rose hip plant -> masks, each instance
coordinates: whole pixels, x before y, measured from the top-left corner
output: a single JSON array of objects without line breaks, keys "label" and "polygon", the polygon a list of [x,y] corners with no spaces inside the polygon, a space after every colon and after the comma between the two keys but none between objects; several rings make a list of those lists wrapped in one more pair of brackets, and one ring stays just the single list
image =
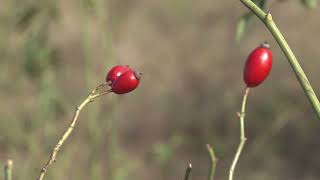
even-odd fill
[{"label": "rose hip plant", "polygon": [[[253,15],[256,15],[266,26],[286,57],[300,84],[311,104],[319,120],[320,118],[320,103],[308,79],[291,49],[281,32],[277,27],[270,12],[266,13],[263,9],[265,8],[266,0],[240,0],[251,12],[244,15],[239,21],[236,34],[236,40],[239,41],[243,34],[247,23]],[[247,139],[245,132],[245,119],[246,103],[250,88],[258,87],[268,76],[272,67],[272,53],[268,44],[264,43],[252,51],[249,55],[245,64],[243,77],[246,87],[242,102],[241,111],[237,115],[240,121],[240,141],[229,171],[229,180],[233,180],[235,168],[237,164]],[[308,8],[312,9],[316,7],[317,0],[302,0],[301,2]],[[216,163],[218,161],[211,161],[215,162],[210,171],[209,180],[213,180]],[[185,177],[189,177],[190,172],[189,168],[187,168]]]},{"label": "rose hip plant", "polygon": [[245,109],[246,105],[247,97],[249,93],[249,89],[256,87],[262,83],[268,76],[271,70],[272,66],[272,53],[270,47],[267,43],[263,43],[252,51],[249,55],[245,64],[244,71],[244,82],[246,83],[246,87],[245,92],[243,98],[241,112],[237,115],[240,121],[240,143],[229,171],[229,180],[232,180],[234,175],[234,171],[239,158],[243,148],[247,139],[245,135]]},{"label": "rose hip plant", "polygon": [[[270,12],[266,13],[264,11],[266,0],[239,0],[252,12],[243,16],[247,22],[252,14],[256,15],[265,25],[278,44],[282,51],[286,57],[294,72],[300,84],[311,104],[317,116],[320,120],[320,104],[318,99],[308,79],[300,65],[298,60],[295,56],[285,39],[281,32],[277,27],[274,21]],[[272,54],[267,44],[263,44],[259,47],[258,47],[251,52],[246,62],[244,70],[244,80],[247,86],[246,90],[243,97],[241,112],[238,115],[240,122],[240,143],[237,150],[229,171],[229,180],[233,180],[235,167],[241,154],[243,148],[247,139],[245,135],[245,128],[244,123],[246,102],[249,91],[250,88],[255,87],[262,83],[266,78],[271,70],[272,64]],[[317,0],[306,0],[302,1],[306,7],[310,8],[314,8]],[[238,24],[237,39],[238,41],[240,36],[242,36],[243,30],[244,29],[243,22],[239,21],[243,24]]]},{"label": "rose hip plant", "polygon": [[116,94],[123,94],[128,93],[132,91],[137,88],[140,82],[141,76],[142,74],[130,68],[129,66],[117,65],[112,68],[107,74],[106,78],[106,82],[101,84],[94,88],[85,100],[77,107],[72,120],[69,126],[54,148],[47,162],[41,170],[38,180],[42,180],[51,164],[56,161],[56,157],[62,146],[72,132],[77,122],[80,112],[88,103],[93,102],[97,98],[108,94],[112,92]]},{"label": "rose hip plant", "polygon": [[[43,167],[39,175],[38,180],[42,180],[49,168],[56,160],[57,155],[65,142],[73,131],[78,120],[81,111],[86,105],[100,97],[112,93],[119,95],[128,93],[134,90],[139,86],[142,74],[134,70],[127,65],[117,65],[110,69],[106,76],[106,81],[92,90],[82,103],[78,106],[77,106],[72,120],[63,135],[53,149],[51,154],[48,160]],[[236,39],[240,40],[243,34],[248,21],[256,15],[264,24],[276,41],[286,57],[294,72],[300,84],[318,117],[320,120],[320,106],[319,101],[308,79],[300,65],[298,60],[293,53],[281,32],[276,25],[270,12],[265,12],[267,0],[240,0],[251,12],[245,14],[240,20],[237,28]],[[240,125],[240,141],[229,170],[229,180],[233,180],[236,167],[247,139],[245,132],[245,126],[246,104],[250,89],[257,87],[263,83],[267,78],[272,68],[273,57],[270,47],[267,43],[263,43],[251,51],[248,56],[243,68],[243,78],[245,85],[245,91],[243,98],[240,112],[237,115]],[[217,163],[217,159],[212,147],[207,144],[207,149],[209,153],[210,161],[210,166],[208,178],[209,180],[213,180]],[[5,180],[12,180],[12,162],[10,159],[5,166]],[[313,9],[316,5],[316,0],[301,0],[305,7]],[[187,167],[184,179],[187,180],[189,179],[192,167],[191,162]]]}]

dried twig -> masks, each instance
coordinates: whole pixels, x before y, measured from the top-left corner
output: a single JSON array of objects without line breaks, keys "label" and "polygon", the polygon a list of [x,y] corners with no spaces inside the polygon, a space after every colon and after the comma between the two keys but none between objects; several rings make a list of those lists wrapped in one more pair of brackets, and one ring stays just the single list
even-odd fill
[{"label": "dried twig", "polygon": [[189,163],[187,168],[185,174],[184,180],[189,180],[189,177],[192,169],[192,165],[193,164]]},{"label": "dried twig", "polygon": [[93,100],[99,97],[107,94],[113,91],[110,90],[112,89],[104,89],[109,86],[108,85],[107,82],[96,87],[81,104],[77,107],[72,120],[69,126],[54,148],[47,162],[41,170],[40,174],[37,180],[42,180],[49,167],[56,159],[56,157],[61,147],[66,140],[72,132],[78,119],[80,112],[83,108],[83,107],[87,105],[88,103],[93,102]]}]

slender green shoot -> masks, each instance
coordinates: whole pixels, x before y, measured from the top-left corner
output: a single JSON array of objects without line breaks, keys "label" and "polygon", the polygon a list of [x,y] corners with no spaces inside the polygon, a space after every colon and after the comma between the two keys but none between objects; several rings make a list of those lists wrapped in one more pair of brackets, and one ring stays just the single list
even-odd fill
[{"label": "slender green shoot", "polygon": [[240,143],[237,150],[234,158],[229,171],[229,180],[233,180],[234,175],[234,171],[240,156],[244,146],[247,139],[245,135],[245,111],[246,103],[250,88],[247,87],[243,96],[242,107],[241,106],[241,111],[242,112],[238,113],[238,117],[240,121]]},{"label": "slender green shoot", "polygon": [[8,159],[5,165],[4,172],[4,179],[7,180],[12,180],[12,173],[13,161],[9,159],[9,161]]},{"label": "slender green shoot", "polygon": [[216,156],[212,147],[208,144],[207,145],[207,150],[209,154],[210,158],[210,167],[209,171],[208,180],[214,180],[214,178],[216,167],[218,160]]}]

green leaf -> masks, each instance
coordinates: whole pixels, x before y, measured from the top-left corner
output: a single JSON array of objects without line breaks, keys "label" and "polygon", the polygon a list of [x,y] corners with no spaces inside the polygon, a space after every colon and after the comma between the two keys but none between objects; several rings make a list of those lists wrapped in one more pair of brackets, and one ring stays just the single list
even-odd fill
[{"label": "green leaf", "polygon": [[316,8],[317,4],[317,0],[302,0],[303,5],[306,7],[310,9],[312,9]]},{"label": "green leaf", "polygon": [[[245,32],[247,25],[251,18],[252,16],[253,18],[253,13],[251,12],[244,14],[239,20],[236,27],[236,31],[235,38],[237,42],[240,42]],[[254,3],[262,9],[265,10],[266,4],[266,0],[252,0]]]},{"label": "green leaf", "polygon": [[249,21],[253,15],[252,13],[248,13],[244,15],[239,19],[239,20],[237,24],[235,38],[237,42],[241,42],[240,41],[242,38],[246,29],[247,25]]}]

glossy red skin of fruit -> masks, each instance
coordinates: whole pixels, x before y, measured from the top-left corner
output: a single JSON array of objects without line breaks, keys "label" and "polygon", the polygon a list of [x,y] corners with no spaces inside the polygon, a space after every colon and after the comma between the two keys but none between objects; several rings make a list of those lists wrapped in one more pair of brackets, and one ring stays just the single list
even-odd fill
[{"label": "glossy red skin of fruit", "polygon": [[255,87],[262,83],[267,77],[272,67],[272,53],[269,47],[270,46],[266,44],[262,44],[251,52],[247,59],[244,70],[244,80],[248,88],[249,87]]},{"label": "glossy red skin of fruit", "polygon": [[124,94],[134,90],[135,89],[136,89],[140,82],[141,74],[142,73],[138,73],[132,70],[129,70],[118,77],[115,81],[112,86],[112,91],[117,94]]},{"label": "glossy red skin of fruit", "polygon": [[110,69],[106,77],[106,82],[109,83],[110,86],[112,86],[112,85],[116,79],[122,75],[124,73],[130,70],[131,70],[129,66],[127,65],[117,65]]}]

